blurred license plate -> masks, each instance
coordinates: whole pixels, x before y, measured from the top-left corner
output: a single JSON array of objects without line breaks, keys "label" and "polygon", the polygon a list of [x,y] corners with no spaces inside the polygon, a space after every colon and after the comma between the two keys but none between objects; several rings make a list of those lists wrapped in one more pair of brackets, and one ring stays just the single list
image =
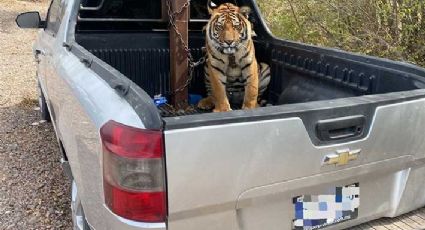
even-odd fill
[{"label": "blurred license plate", "polygon": [[346,221],[358,218],[358,210],[360,202],[360,193],[359,183],[347,186],[330,188],[325,194],[315,195],[304,195],[293,198],[293,201],[295,209],[295,217],[293,223],[293,229],[298,230],[310,230],[319,229]]}]

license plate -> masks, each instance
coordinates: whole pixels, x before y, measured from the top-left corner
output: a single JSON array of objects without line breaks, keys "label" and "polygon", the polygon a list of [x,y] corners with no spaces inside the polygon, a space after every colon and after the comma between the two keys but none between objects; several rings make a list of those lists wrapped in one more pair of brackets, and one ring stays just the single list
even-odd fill
[{"label": "license plate", "polygon": [[359,183],[341,187],[333,187],[323,194],[315,195],[304,195],[293,198],[293,202],[295,209],[295,217],[293,221],[293,230],[312,230],[324,228],[336,224],[358,218],[358,210],[360,203],[360,193]]}]

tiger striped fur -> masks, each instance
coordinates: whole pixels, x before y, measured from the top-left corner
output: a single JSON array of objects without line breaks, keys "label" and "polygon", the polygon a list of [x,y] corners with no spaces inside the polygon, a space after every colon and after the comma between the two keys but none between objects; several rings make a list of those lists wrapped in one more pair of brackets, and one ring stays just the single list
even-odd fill
[{"label": "tiger striped fur", "polygon": [[223,112],[231,110],[230,104],[242,104],[242,109],[252,109],[258,107],[258,97],[262,95],[266,90],[270,81],[270,70],[269,66],[263,63],[259,65],[256,60],[254,44],[252,39],[253,33],[252,26],[248,19],[249,9],[245,7],[240,8],[230,3],[225,3],[213,9],[209,4],[209,10],[211,17],[206,27],[206,41],[207,59],[205,69],[205,81],[208,93],[208,97],[201,100],[198,105],[199,108],[208,110],[214,108],[213,112]]},{"label": "tiger striped fur", "polygon": [[[231,105],[242,105],[244,98],[244,93],[246,84],[246,80],[242,78],[237,78],[231,79],[227,78],[226,87],[226,91],[228,100]],[[269,65],[264,63],[260,63],[259,68],[259,81],[258,96],[260,99],[267,89],[270,82],[271,73]],[[210,83],[207,65],[204,66],[205,74],[205,84],[207,91],[208,98],[212,96],[212,88]],[[212,102],[209,107],[203,109],[208,109],[208,110],[213,108]]]}]

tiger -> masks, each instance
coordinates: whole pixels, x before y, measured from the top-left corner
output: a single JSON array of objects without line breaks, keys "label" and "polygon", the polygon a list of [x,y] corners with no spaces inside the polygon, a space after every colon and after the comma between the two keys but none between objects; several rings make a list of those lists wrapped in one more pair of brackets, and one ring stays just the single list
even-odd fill
[{"label": "tiger", "polygon": [[231,104],[238,104],[242,105],[242,109],[253,109],[258,107],[258,99],[266,90],[270,82],[270,67],[264,63],[259,64],[256,59],[254,43],[252,38],[254,34],[251,23],[248,19],[250,11],[250,7],[239,7],[231,3],[225,3],[217,7],[209,0],[208,7],[208,11],[211,17],[206,26],[206,51],[207,55],[205,67],[205,84],[207,91],[207,97],[201,100],[198,104],[198,108],[205,110],[209,110],[213,109],[213,112],[222,112],[231,111]]}]

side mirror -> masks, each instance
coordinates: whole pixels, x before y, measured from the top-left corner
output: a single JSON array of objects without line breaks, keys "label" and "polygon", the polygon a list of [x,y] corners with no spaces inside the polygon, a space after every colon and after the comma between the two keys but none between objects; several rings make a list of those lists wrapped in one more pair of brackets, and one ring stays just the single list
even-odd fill
[{"label": "side mirror", "polygon": [[16,21],[17,24],[19,28],[35,28],[33,29],[40,28],[44,28],[46,23],[43,21],[41,19],[39,12],[25,12],[27,13],[23,13],[17,16]]}]

